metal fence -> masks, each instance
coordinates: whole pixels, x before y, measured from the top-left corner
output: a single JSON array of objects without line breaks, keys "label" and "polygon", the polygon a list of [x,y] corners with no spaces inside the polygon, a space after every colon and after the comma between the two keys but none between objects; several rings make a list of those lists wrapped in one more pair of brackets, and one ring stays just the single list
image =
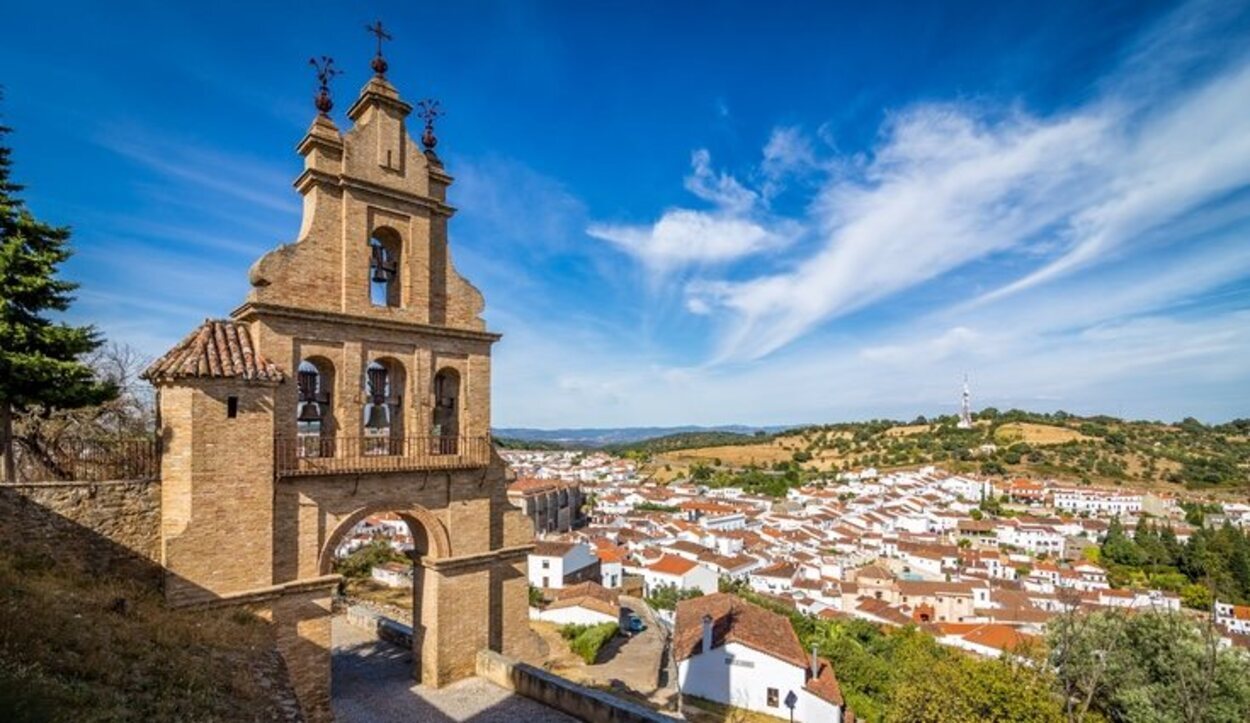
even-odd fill
[{"label": "metal fence", "polygon": [[160,474],[160,455],[158,439],[144,438],[101,440],[87,440],[79,439],[47,443],[34,447],[18,442],[14,449],[15,482],[82,481],[91,482],[158,479]]},{"label": "metal fence", "polygon": [[310,435],[277,438],[275,442],[275,468],[278,476],[467,468],[482,467],[489,464],[491,441],[489,436],[465,437],[430,436],[422,437],[375,436],[369,435],[358,437]]}]

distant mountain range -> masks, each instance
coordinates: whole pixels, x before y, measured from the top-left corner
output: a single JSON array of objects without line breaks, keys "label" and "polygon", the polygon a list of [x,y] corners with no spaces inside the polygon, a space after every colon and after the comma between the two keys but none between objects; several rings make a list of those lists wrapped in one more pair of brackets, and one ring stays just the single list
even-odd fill
[{"label": "distant mountain range", "polygon": [[495,428],[492,434],[498,438],[523,441],[552,443],[573,446],[598,447],[620,444],[627,444],[644,440],[676,434],[707,432],[725,432],[750,435],[760,431],[771,433],[791,428],[791,426],[751,426],[739,425],[703,426],[690,425],[669,427],[584,428],[549,429],[520,428]]}]

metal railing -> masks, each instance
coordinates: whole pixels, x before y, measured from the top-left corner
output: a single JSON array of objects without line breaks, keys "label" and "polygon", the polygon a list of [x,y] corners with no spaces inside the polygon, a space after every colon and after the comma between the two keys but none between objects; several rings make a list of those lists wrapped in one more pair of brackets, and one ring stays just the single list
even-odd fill
[{"label": "metal railing", "polygon": [[475,468],[487,466],[490,459],[491,440],[489,436],[463,437],[430,436],[422,437],[366,436],[359,437],[300,435],[292,437],[280,437],[275,440],[275,472],[280,477],[305,475]]},{"label": "metal railing", "polygon": [[19,441],[14,444],[15,482],[40,482],[73,481],[92,482],[159,479],[160,473],[160,455],[158,439],[153,437],[109,440],[90,440],[78,439],[44,443],[34,448]]}]

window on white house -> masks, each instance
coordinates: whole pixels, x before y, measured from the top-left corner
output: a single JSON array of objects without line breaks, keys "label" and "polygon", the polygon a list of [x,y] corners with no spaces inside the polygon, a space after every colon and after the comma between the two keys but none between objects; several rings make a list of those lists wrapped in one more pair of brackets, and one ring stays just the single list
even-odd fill
[{"label": "window on white house", "polygon": [[774,708],[779,706],[779,690],[776,688],[767,688],[767,705]]}]

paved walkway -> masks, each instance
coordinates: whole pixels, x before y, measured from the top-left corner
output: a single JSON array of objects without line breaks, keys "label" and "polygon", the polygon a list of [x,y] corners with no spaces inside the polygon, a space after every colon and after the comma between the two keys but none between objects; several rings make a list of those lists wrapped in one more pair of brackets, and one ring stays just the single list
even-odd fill
[{"label": "paved walkway", "polygon": [[435,690],[414,684],[411,675],[412,657],[411,652],[377,639],[370,633],[347,623],[343,615],[333,618],[333,698],[332,703],[336,719],[348,723],[512,723],[519,720],[528,723],[575,723],[575,719],[480,679],[472,678]]}]

